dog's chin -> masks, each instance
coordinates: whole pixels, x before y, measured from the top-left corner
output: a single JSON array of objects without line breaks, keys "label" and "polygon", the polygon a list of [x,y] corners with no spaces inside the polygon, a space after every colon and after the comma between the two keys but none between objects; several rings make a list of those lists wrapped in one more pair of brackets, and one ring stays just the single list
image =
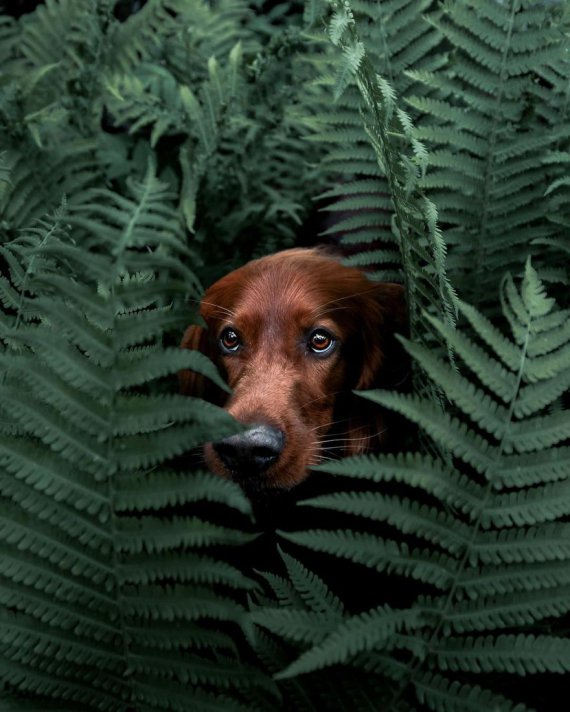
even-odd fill
[{"label": "dog's chin", "polygon": [[231,470],[226,467],[214,456],[206,449],[204,453],[204,459],[207,466],[211,473],[224,479],[233,481],[241,487],[241,488],[250,499],[258,499],[262,497],[274,497],[283,492],[288,491],[292,487],[279,484],[278,478],[272,477],[270,473],[253,472],[250,470]]},{"label": "dog's chin", "polygon": [[233,473],[231,479],[239,485],[251,504],[256,526],[262,532],[274,531],[282,526],[291,516],[284,516],[282,512],[290,512],[296,497],[296,487],[280,486],[269,480],[263,474],[242,476],[238,473]]},{"label": "dog's chin", "polygon": [[291,487],[281,483],[277,480],[270,477],[265,473],[258,473],[233,471],[229,474],[224,475],[240,486],[251,501],[273,500],[290,491]]},{"label": "dog's chin", "polygon": [[304,481],[308,475],[308,466],[303,462],[296,461],[291,458],[277,464],[262,472],[257,472],[253,470],[229,470],[214,453],[210,443],[204,447],[203,454],[204,462],[210,472],[222,478],[236,482],[245,492],[249,497],[272,496],[277,496],[294,488]]}]

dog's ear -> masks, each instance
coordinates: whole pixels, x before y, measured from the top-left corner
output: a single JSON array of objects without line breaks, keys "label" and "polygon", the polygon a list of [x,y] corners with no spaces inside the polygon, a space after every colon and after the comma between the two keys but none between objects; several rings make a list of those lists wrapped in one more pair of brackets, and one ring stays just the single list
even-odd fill
[{"label": "dog's ear", "polygon": [[358,309],[362,319],[361,332],[361,354],[360,373],[356,385],[356,390],[363,390],[378,387],[394,387],[408,369],[408,359],[400,343],[396,338],[396,334],[406,335],[408,331],[408,321],[404,287],[391,283],[380,283],[361,297],[362,303]]},{"label": "dog's ear", "polygon": [[[361,318],[355,390],[404,387],[409,373],[409,359],[401,344],[396,338],[396,334],[406,335],[408,331],[408,320],[404,289],[401,285],[389,283],[380,283],[361,295],[357,313]],[[392,417],[376,404],[351,392],[349,396],[347,425],[348,433],[344,455],[353,455],[383,447],[388,423]]]},{"label": "dog's ear", "polygon": [[[180,391],[182,394],[202,398],[216,404],[220,404],[224,397],[222,390],[202,374],[189,370],[183,370],[178,373]],[[207,329],[199,325],[190,325],[185,332],[181,344],[182,348],[198,351],[207,357],[219,368],[217,355],[212,346],[210,337]]]}]

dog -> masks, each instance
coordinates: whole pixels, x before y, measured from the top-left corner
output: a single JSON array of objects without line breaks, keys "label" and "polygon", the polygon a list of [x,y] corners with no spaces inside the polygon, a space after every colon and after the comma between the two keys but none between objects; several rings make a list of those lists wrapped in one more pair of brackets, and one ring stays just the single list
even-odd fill
[{"label": "dog", "polygon": [[185,332],[181,347],[198,350],[208,356],[218,367],[232,391],[231,397],[202,376],[190,371],[180,372],[181,393],[202,397],[225,408],[244,428],[244,432],[204,446],[203,457],[211,472],[238,482],[248,492],[263,490],[289,490],[307,479],[311,467],[329,458],[357,454],[381,448],[386,438],[385,415],[379,407],[355,394],[358,390],[394,386],[408,366],[394,334],[405,333],[407,317],[403,286],[396,284],[371,282],[361,270],[342,265],[339,258],[319,248],[295,248],[257,259],[223,277],[206,291],[199,308],[206,326],[192,325]]}]

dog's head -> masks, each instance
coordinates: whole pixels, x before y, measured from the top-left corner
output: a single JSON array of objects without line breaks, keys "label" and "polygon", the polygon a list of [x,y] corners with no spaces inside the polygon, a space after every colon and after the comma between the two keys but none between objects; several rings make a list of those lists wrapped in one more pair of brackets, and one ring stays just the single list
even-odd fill
[{"label": "dog's head", "polygon": [[183,337],[182,347],[201,350],[218,365],[233,393],[229,397],[200,375],[187,371],[180,375],[182,393],[201,396],[224,407],[234,417],[249,428],[244,433],[204,446],[204,458],[212,472],[241,482],[246,489],[289,488],[304,480],[311,465],[317,464],[327,456],[355,454],[380,444],[383,428],[381,413],[365,400],[356,397],[352,391],[390,385],[399,364],[395,362],[393,332],[405,330],[406,312],[402,286],[370,282],[360,270],[341,265],[337,259],[316,249],[293,249],[254,261],[220,279],[205,292],[200,311],[208,327],[190,326]]}]

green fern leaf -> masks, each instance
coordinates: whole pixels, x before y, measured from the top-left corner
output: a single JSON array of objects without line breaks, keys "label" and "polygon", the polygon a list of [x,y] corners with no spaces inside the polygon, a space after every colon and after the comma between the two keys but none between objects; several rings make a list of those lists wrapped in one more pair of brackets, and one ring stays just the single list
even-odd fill
[{"label": "green fern leaf", "polygon": [[[216,407],[151,388],[153,375],[168,375],[188,365],[219,381],[214,366],[189,353],[178,358],[170,348],[161,364],[161,340],[172,324],[183,323],[184,302],[171,286],[169,310],[161,306],[170,267],[185,250],[170,250],[173,236],[163,241],[161,231],[154,231],[147,249],[157,251],[153,274],[130,267],[130,257],[140,267],[138,244],[154,219],[156,198],[166,199],[163,187],[147,173],[145,195],[131,215],[132,201],[119,201],[126,213],[116,220],[118,241],[100,243],[91,273],[88,253],[42,231],[10,246],[11,264],[19,265],[11,289],[20,290],[15,318],[9,313],[1,316],[5,373],[0,385],[3,406],[11,405],[0,434],[1,538],[5,553],[0,600],[8,614],[0,623],[7,641],[1,683],[17,694],[29,693],[42,704],[64,700],[119,711],[144,699],[153,700],[168,680],[169,704],[178,705],[184,685],[193,682],[204,704],[213,689],[226,690],[222,699],[239,709],[247,689],[262,697],[274,694],[274,683],[261,671],[240,662],[238,652],[251,636],[241,596],[255,588],[254,582],[211,550],[215,547],[246,544],[253,536],[182,512],[184,507],[211,501],[239,516],[250,515],[250,506],[235,485],[202,474],[174,473],[163,465],[168,458],[236,426]],[[40,317],[26,322],[21,315],[32,310]],[[190,289],[198,283],[194,277],[185,286]],[[211,630],[212,620],[224,628]],[[188,270],[181,264],[175,273]]]},{"label": "green fern leaf", "polygon": [[299,643],[314,645],[321,642],[331,631],[338,622],[338,618],[331,617],[324,613],[317,614],[313,611],[299,610],[283,608],[275,609],[264,606],[252,612],[251,617],[254,623],[287,640]]},{"label": "green fern leaf", "polygon": [[469,712],[484,712],[490,709],[499,709],[503,712],[533,712],[526,705],[513,703],[503,696],[484,689],[477,685],[463,684],[457,681],[451,681],[438,674],[424,673],[417,681],[417,693],[420,701],[436,712],[460,712],[461,710]]},{"label": "green fern leaf", "polygon": [[538,621],[553,617],[560,617],[566,614],[570,609],[567,587],[553,587],[542,591],[522,592],[517,594],[516,598],[509,594],[495,596],[481,601],[462,604],[456,604],[446,623],[446,631],[464,632],[475,631],[485,631],[508,628],[529,626]]},{"label": "green fern leaf", "polygon": [[286,565],[290,579],[305,605],[310,611],[328,616],[331,619],[339,617],[342,613],[344,609],[342,602],[331,592],[321,579],[301,565],[297,560],[283,552],[280,553]]},{"label": "green fern leaf", "polygon": [[438,663],[442,670],[460,670],[480,672],[505,672],[523,675],[544,672],[566,673],[570,664],[570,641],[550,636],[520,635],[502,635],[495,638],[490,636],[485,637],[458,639],[449,638],[444,647],[437,651]]},{"label": "green fern leaf", "polygon": [[448,517],[443,513],[425,506],[418,506],[417,503],[404,498],[388,497],[380,494],[347,492],[323,496],[307,500],[302,504],[313,507],[322,507],[332,510],[363,517],[375,521],[385,521],[406,533],[415,535],[440,545],[452,554],[462,550],[469,535],[469,526],[460,526],[454,518]]},{"label": "green fern leaf", "polygon": [[421,625],[421,616],[415,615],[409,611],[404,612],[391,609],[385,605],[372,611],[349,618],[321,641],[279,674],[278,678],[285,678],[313,671],[328,666],[344,662],[361,652],[373,649],[381,649],[389,643],[392,635],[402,629],[413,630]]},{"label": "green fern leaf", "polygon": [[[434,72],[411,72],[410,76],[424,88],[420,95],[407,97],[409,104],[423,114],[418,134],[432,149],[432,166],[423,185],[439,208],[443,222],[450,225],[448,232],[450,244],[449,268],[454,270],[462,291],[478,304],[488,304],[507,268],[519,270],[531,249],[532,234],[545,229],[546,203],[542,198],[548,182],[544,158],[556,139],[556,134],[540,116],[542,109],[525,114],[525,102],[519,98],[534,93],[533,87],[550,68],[564,61],[565,43],[555,29],[559,21],[558,8],[538,8],[524,3],[510,2],[500,7],[491,0],[476,5],[470,2],[445,3],[441,11],[429,14],[429,21],[449,43],[447,60]],[[518,262],[508,263],[518,250]],[[546,89],[544,99],[553,94]],[[530,228],[528,234],[519,228]]]},{"label": "green fern leaf", "polygon": [[[466,672],[476,675],[493,671],[520,674],[543,671],[565,672],[566,639],[543,636],[543,622],[567,616],[570,551],[567,544],[568,476],[567,420],[556,382],[563,370],[568,336],[564,337],[565,320],[529,264],[521,282],[506,278],[501,304],[512,335],[508,338],[477,310],[460,302],[460,310],[466,317],[471,331],[456,332],[430,316],[431,324],[456,347],[457,365],[453,369],[422,345],[405,344],[427,375],[448,399],[441,407],[420,396],[374,391],[363,393],[365,398],[400,412],[417,423],[435,442],[439,457],[431,458],[421,454],[359,456],[320,465],[319,470],[359,480],[358,490],[322,495],[302,503],[334,513],[389,525],[383,538],[351,529],[317,529],[280,534],[292,543],[358,563],[367,568],[424,582],[438,593],[420,596],[408,611],[423,611],[426,625],[412,636],[394,634],[393,646],[370,651],[353,661],[346,657],[334,660],[366,668],[393,681],[394,687],[385,704],[396,704],[410,686],[430,709],[459,709],[466,694],[472,709],[481,709],[492,700],[506,709],[525,709],[477,685],[466,688],[451,673]],[[407,489],[394,495],[365,487],[367,482],[399,483]],[[412,655],[412,676],[395,666],[397,648]],[[322,643],[315,643],[298,658],[318,661]],[[293,675],[305,670],[294,662],[282,674]],[[345,617],[347,636],[357,635],[358,625],[351,627]],[[447,659],[445,651],[449,640],[453,651]],[[533,655],[535,650],[537,663],[527,662]],[[415,548],[419,537],[424,547]],[[442,650],[441,660],[433,651]]]},{"label": "green fern leaf", "polygon": [[297,544],[353,561],[375,570],[409,576],[414,579],[426,582],[443,589],[449,583],[454,563],[451,558],[440,554],[431,554],[426,550],[411,550],[406,544],[400,545],[390,540],[383,540],[376,536],[344,530],[333,532],[325,530],[310,530],[305,532],[285,534],[281,532],[283,538]]}]

